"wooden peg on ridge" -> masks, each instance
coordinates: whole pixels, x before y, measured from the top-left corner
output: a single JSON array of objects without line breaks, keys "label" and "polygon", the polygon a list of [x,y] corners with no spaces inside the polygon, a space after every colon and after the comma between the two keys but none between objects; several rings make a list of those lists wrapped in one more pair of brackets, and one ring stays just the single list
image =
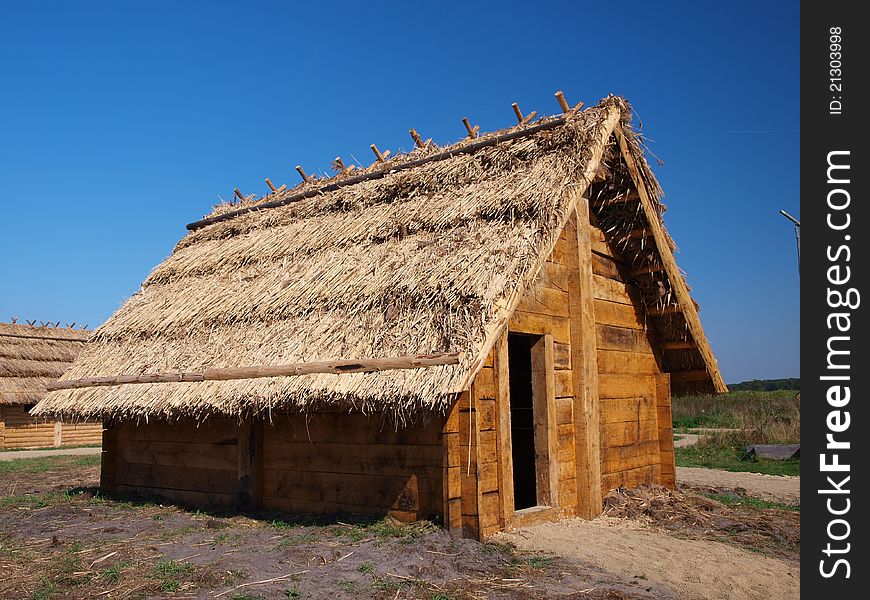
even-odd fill
[{"label": "wooden peg on ridge", "polygon": [[370,147],[375,155],[379,163],[384,163],[390,154],[389,150],[384,151],[382,154],[375,144],[371,144]]},{"label": "wooden peg on ridge", "polygon": [[265,181],[268,186],[272,192],[278,191],[277,190],[277,189],[268,177],[267,179],[266,177]]},{"label": "wooden peg on ridge", "polygon": [[303,180],[303,181],[307,183],[309,181],[310,177],[299,164],[295,168],[298,173],[299,173]]},{"label": "wooden peg on ridge", "polygon": [[468,133],[468,137],[471,139],[474,139],[478,137],[479,129],[480,129],[478,125],[472,127],[467,117],[463,117],[462,121],[465,126]]},{"label": "wooden peg on ridge", "polygon": [[524,117],[517,103],[512,103],[512,107],[519,124],[522,125],[527,123],[537,116],[537,112],[533,111]]}]

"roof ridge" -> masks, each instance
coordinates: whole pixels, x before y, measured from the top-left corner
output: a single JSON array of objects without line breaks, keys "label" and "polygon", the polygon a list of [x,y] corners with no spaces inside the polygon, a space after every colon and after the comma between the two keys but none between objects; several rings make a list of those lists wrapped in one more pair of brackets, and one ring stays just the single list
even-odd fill
[{"label": "roof ridge", "polygon": [[[286,205],[368,180],[382,178],[389,174],[414,168],[423,164],[475,152],[479,149],[558,127],[567,123],[581,111],[582,101],[572,108],[567,105],[561,91],[556,94],[564,114],[543,116],[533,124],[527,119],[536,113],[531,113],[516,125],[481,135],[464,120],[469,133],[466,138],[445,146],[434,146],[429,140],[421,146],[414,128],[411,133],[417,147],[406,153],[396,155],[389,159],[372,144],[372,149],[378,159],[357,176],[347,176],[351,171],[346,169],[329,178],[316,178],[319,185],[302,190],[307,185],[315,182],[315,178],[305,174],[301,167],[296,167],[305,180],[288,191],[284,185],[276,189],[267,178],[272,191],[258,200],[250,200],[250,204],[227,212],[211,215],[187,224],[186,229],[192,231],[248,213]],[[626,102],[622,97],[610,95],[584,111],[606,108],[614,103],[622,105]],[[439,150],[415,159],[400,161],[430,148]],[[300,190],[290,195],[263,202],[267,198],[274,195],[288,193],[294,190]],[[237,197],[248,200],[244,195],[234,189]],[[338,157],[335,163],[343,165]]]}]

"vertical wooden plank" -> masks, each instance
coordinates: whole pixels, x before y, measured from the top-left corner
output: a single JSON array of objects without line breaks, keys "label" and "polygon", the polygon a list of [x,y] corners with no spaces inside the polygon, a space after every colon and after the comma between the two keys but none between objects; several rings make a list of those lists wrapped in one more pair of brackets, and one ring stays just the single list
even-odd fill
[{"label": "vertical wooden plank", "polygon": [[117,459],[119,427],[117,423],[106,419],[103,423],[101,462],[100,489],[103,494],[113,494],[117,492],[116,483],[116,465]]},{"label": "vertical wooden plank", "polygon": [[263,437],[262,424],[260,420],[245,419],[237,425],[238,478],[235,502],[238,509],[243,512],[249,512],[262,505],[262,451]]},{"label": "vertical wooden plank", "polygon": [[657,408],[660,460],[660,473],[661,485],[676,489],[674,443],[671,398],[670,374],[663,373],[656,376],[656,404]]},{"label": "vertical wooden plank", "polygon": [[53,443],[54,447],[60,447],[62,440],[62,422],[59,418],[55,420],[54,427],[54,436]]},{"label": "vertical wooden plank", "polygon": [[478,482],[478,456],[479,434],[474,403],[475,387],[473,382],[468,392],[461,396],[459,402],[459,431],[461,496],[462,528],[462,536],[467,538],[480,539],[480,521],[479,517],[480,493]]},{"label": "vertical wooden plank", "polygon": [[575,250],[569,254],[569,265],[571,269],[569,280],[569,304],[571,324],[571,360],[573,376],[577,505],[577,516],[592,518],[602,511],[602,491],[600,445],[600,412],[598,390],[598,375],[591,242],[588,199],[580,197],[575,203],[576,209],[568,227]]},{"label": "vertical wooden plank", "polygon": [[511,426],[508,348],[508,334],[506,330],[500,337],[495,348],[495,362],[497,397],[498,430],[499,487],[500,491],[502,527],[506,529],[511,526],[515,512],[514,497],[511,434]]},{"label": "vertical wooden plank", "polygon": [[554,506],[558,504],[558,472],[555,419],[555,385],[553,365],[553,336],[546,333],[532,348],[531,355],[533,407],[534,425],[537,504],[541,506]]},{"label": "vertical wooden plank", "polygon": [[443,520],[444,524],[453,537],[461,537],[462,527],[461,484],[460,475],[459,416],[460,400],[457,400],[452,406],[445,417],[442,427],[442,454]]}]

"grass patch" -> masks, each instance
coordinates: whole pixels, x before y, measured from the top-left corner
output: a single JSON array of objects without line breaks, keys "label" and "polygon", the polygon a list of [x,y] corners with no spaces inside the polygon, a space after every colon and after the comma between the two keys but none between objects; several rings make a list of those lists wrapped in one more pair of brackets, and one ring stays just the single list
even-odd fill
[{"label": "grass patch", "polygon": [[53,470],[64,469],[72,467],[83,467],[98,466],[102,457],[99,455],[69,456],[60,455],[62,456],[50,456],[18,459],[6,461],[0,461],[0,474],[16,473],[37,474]]},{"label": "grass patch", "polygon": [[758,459],[747,455],[744,444],[730,445],[720,445],[713,443],[709,443],[705,440],[694,446],[675,449],[675,457],[677,466],[711,468],[737,472],[753,472],[774,475],[800,476],[800,459],[791,459],[780,461]]},{"label": "grass patch", "polygon": [[767,509],[788,510],[786,511],[800,512],[800,506],[769,501],[749,496],[737,496],[729,494],[705,494],[703,495],[728,506],[744,506],[761,510]]},{"label": "grass patch", "polygon": [[362,521],[355,523],[341,523],[331,528],[331,533],[337,537],[343,538],[355,544],[364,540],[373,539],[380,541],[391,539],[396,539],[406,543],[411,543],[421,537],[435,530],[435,526],[427,521],[420,521],[413,523],[400,523],[386,518],[370,521]]},{"label": "grass patch", "polygon": [[800,438],[800,404],[796,390],[777,390],[775,391],[740,391],[717,395],[675,397],[672,401],[672,414],[674,430],[679,432],[699,428],[721,428],[738,429],[751,433],[752,443],[791,443],[798,442]]},{"label": "grass patch", "polygon": [[195,569],[194,565],[181,561],[164,560],[156,563],[153,568],[151,577],[159,581],[158,585],[161,592],[175,592],[181,587],[182,579],[188,577],[194,573]]}]

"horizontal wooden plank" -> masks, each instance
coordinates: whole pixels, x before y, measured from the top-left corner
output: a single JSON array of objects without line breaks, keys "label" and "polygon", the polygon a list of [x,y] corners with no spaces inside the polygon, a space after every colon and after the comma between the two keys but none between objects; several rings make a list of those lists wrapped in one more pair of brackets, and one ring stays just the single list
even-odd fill
[{"label": "horizontal wooden plank", "polygon": [[573,423],[573,400],[572,396],[567,398],[557,398],[555,401],[555,408],[556,424],[568,424]]},{"label": "horizontal wooden plank", "polygon": [[607,325],[645,331],[648,327],[644,316],[642,312],[634,306],[629,304],[622,304],[605,300],[595,299],[594,302],[596,323],[600,325]]},{"label": "horizontal wooden plank", "polygon": [[145,496],[157,496],[178,504],[192,507],[215,506],[230,506],[234,504],[235,498],[234,494],[223,494],[210,491],[204,492],[177,489],[153,488],[123,484],[117,484],[118,493],[130,493]]},{"label": "horizontal wooden plank", "polygon": [[571,354],[570,349],[570,344],[566,344],[557,342],[554,342],[553,347],[553,366],[555,370],[571,370],[571,365],[570,358]]},{"label": "horizontal wooden plank", "polygon": [[335,441],[347,443],[367,443],[413,445],[441,445],[441,421],[430,416],[420,423],[411,425],[403,429],[396,430],[396,425],[379,414],[366,415],[359,413],[312,413],[305,415],[273,415],[272,424],[264,424],[264,443],[302,441],[314,443],[327,443]]},{"label": "horizontal wooden plank", "polygon": [[131,463],[123,461],[116,461],[116,483],[136,487],[194,491],[224,494],[234,494],[237,486],[237,471],[211,469],[148,464]]},{"label": "horizontal wooden plank", "polygon": [[551,316],[564,317],[569,317],[568,304],[568,292],[561,290],[538,285],[533,285],[525,294],[518,305],[517,310],[532,313]]},{"label": "horizontal wooden plank", "polygon": [[574,392],[573,383],[573,371],[561,370],[559,371],[554,371],[554,385],[555,397],[560,398],[572,397]]},{"label": "horizontal wooden plank", "polygon": [[641,374],[633,375],[601,373],[599,376],[599,397],[603,399],[606,398],[631,398],[646,397],[650,398],[654,397],[655,391],[655,381],[653,375],[645,375]]},{"label": "horizontal wooden plank", "polygon": [[639,329],[622,327],[609,325],[596,324],[596,336],[597,348],[600,350],[614,350],[647,353],[651,353],[651,346],[649,341],[645,332]]},{"label": "horizontal wooden plank", "polygon": [[615,423],[629,421],[652,420],[656,420],[656,407],[653,398],[649,397],[640,398],[636,397],[630,398],[605,398],[600,401],[602,423]]},{"label": "horizontal wooden plank", "polygon": [[296,471],[302,468],[308,470],[327,473],[376,474],[401,476],[414,474],[427,477],[440,477],[443,455],[442,448],[438,446],[419,446],[388,444],[370,444],[324,443],[312,444],[305,442],[271,443],[264,444],[263,459],[263,469]]},{"label": "horizontal wooden plank", "polygon": [[599,373],[618,374],[635,374],[654,375],[661,372],[657,363],[654,355],[650,353],[644,353],[609,350],[601,350],[597,351],[598,369]]},{"label": "horizontal wooden plank", "polygon": [[554,341],[566,344],[570,343],[570,321],[566,318],[552,317],[525,312],[516,311],[510,319],[508,328],[510,332],[533,334],[537,335],[552,334]]},{"label": "horizontal wooden plank", "polygon": [[630,292],[633,288],[627,283],[598,275],[593,274],[593,295],[595,299],[627,305],[634,305]]}]

